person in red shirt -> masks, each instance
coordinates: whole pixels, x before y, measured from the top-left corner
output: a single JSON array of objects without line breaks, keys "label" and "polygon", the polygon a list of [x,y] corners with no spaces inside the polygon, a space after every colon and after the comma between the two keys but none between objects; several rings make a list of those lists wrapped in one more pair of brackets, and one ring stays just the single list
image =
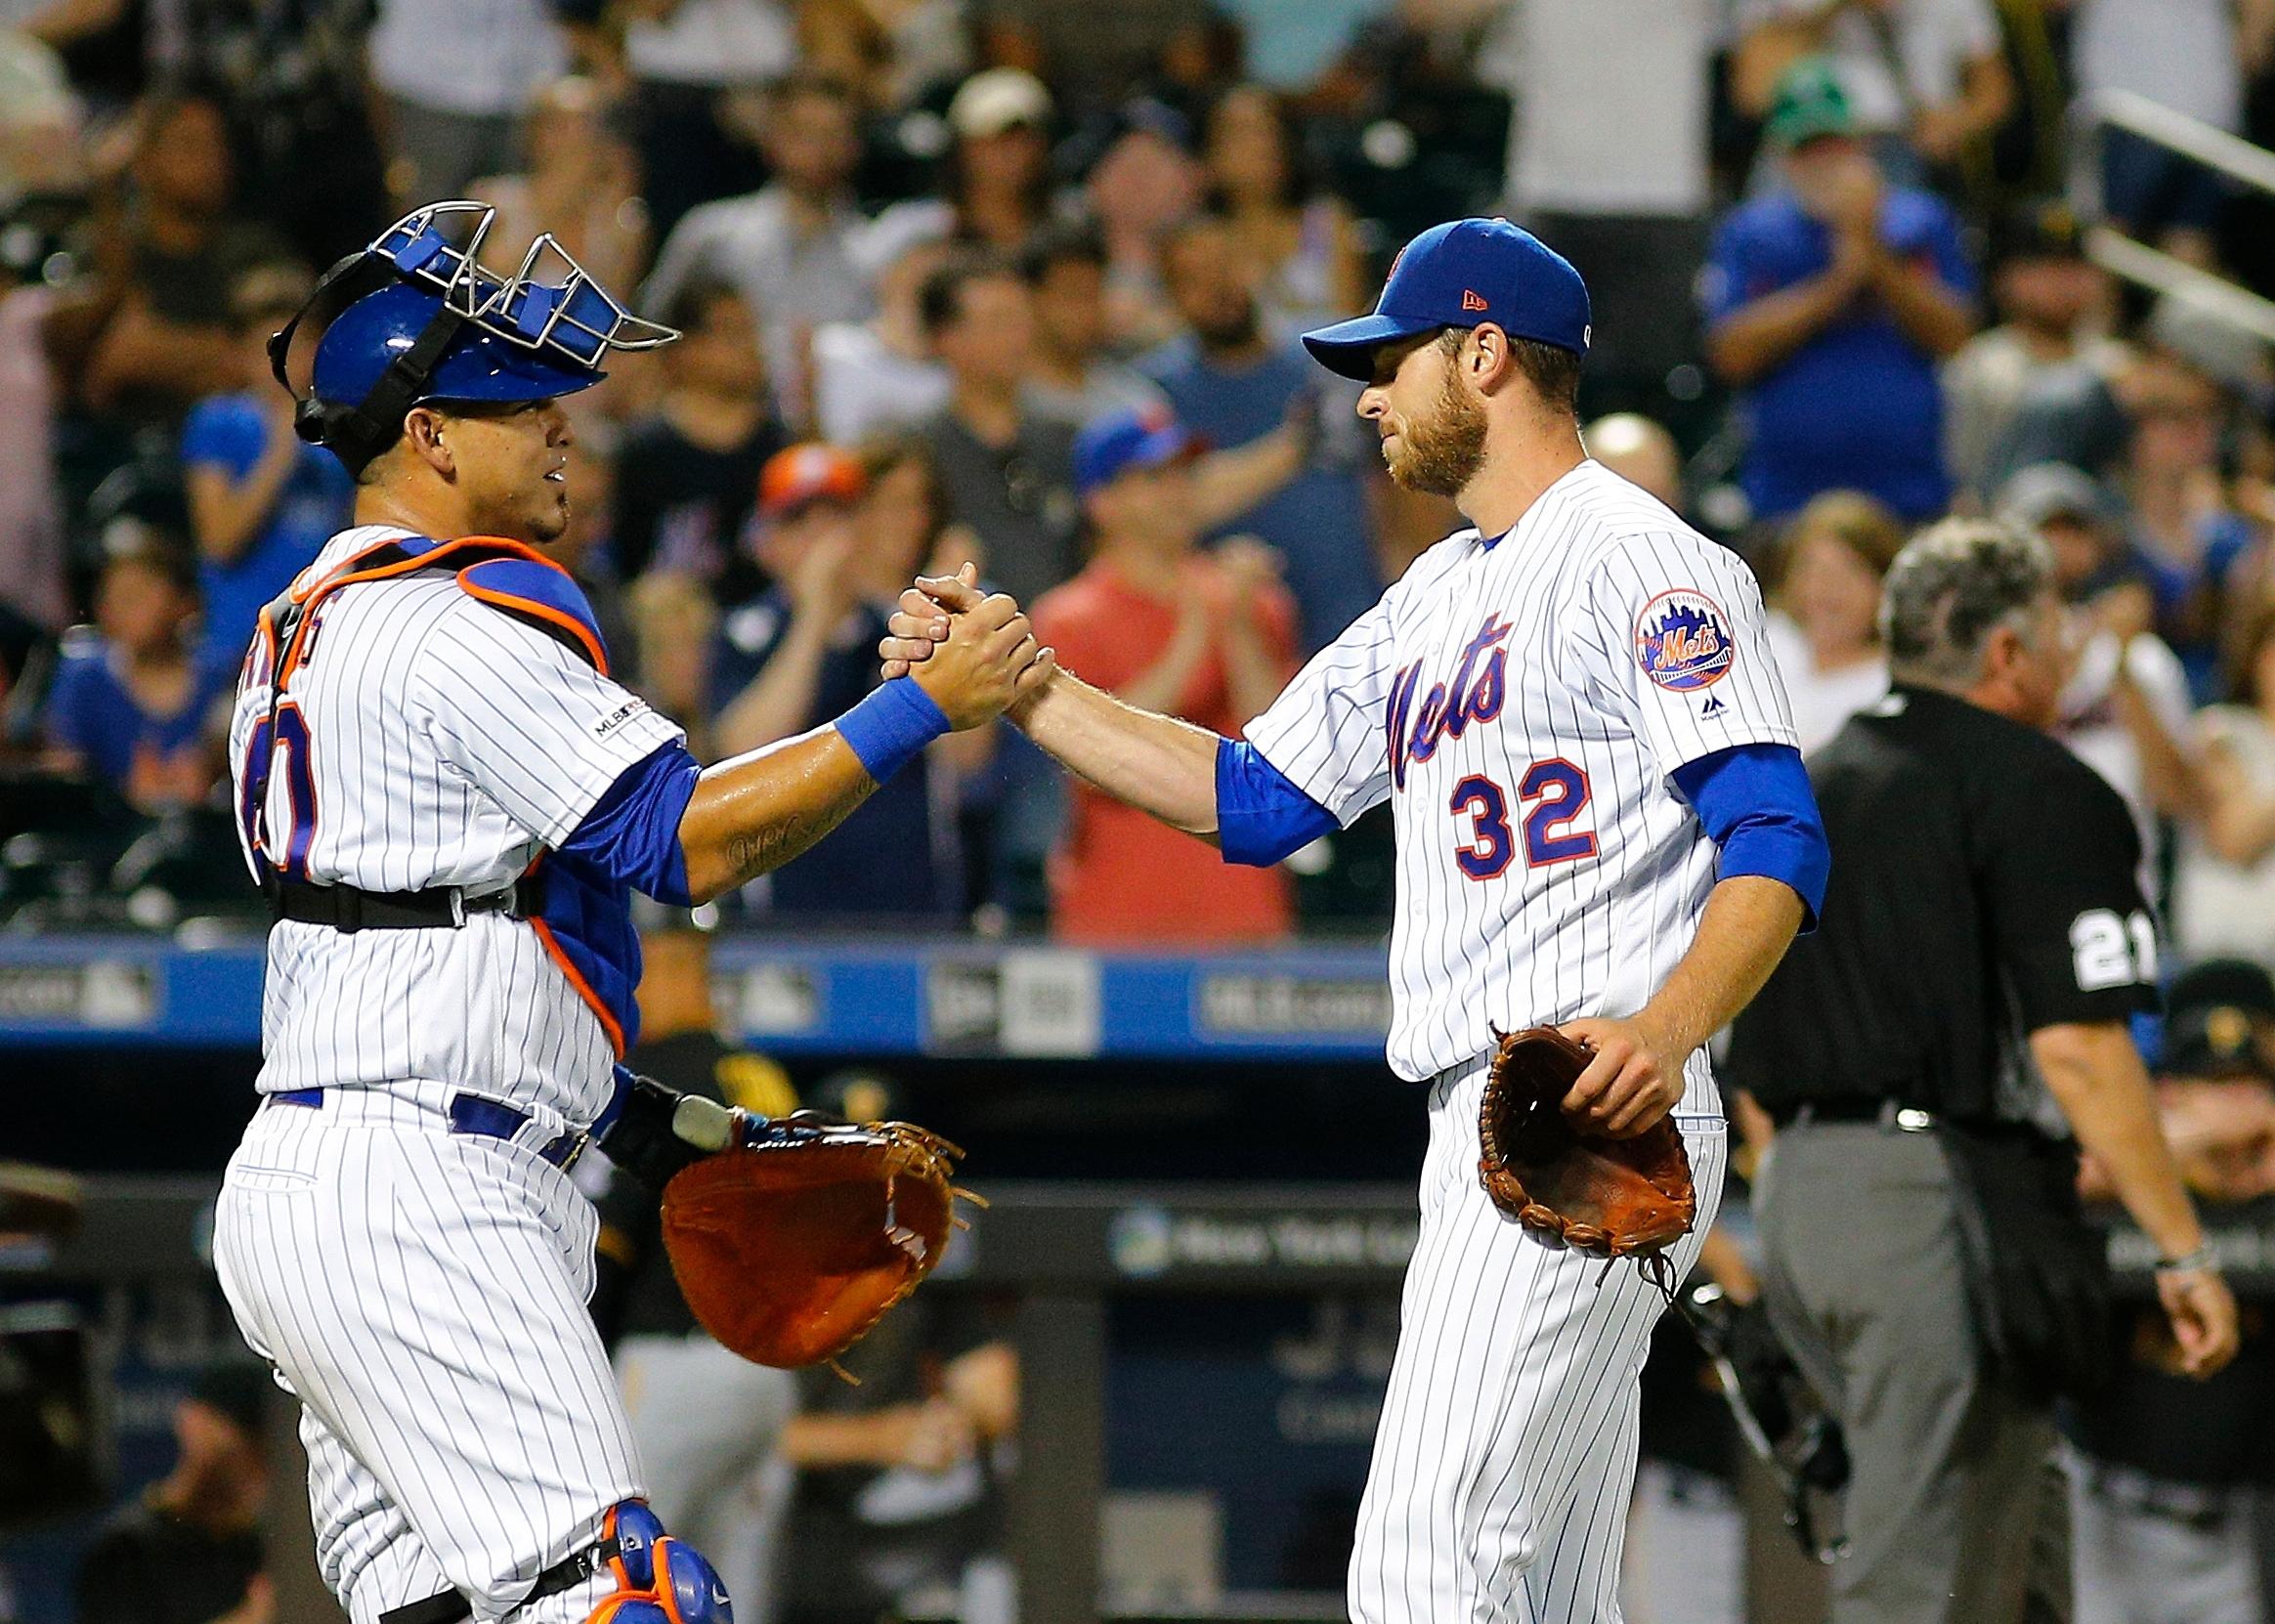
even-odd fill
[{"label": "person in red shirt", "polygon": [[[1078,576],[1040,598],[1031,612],[1038,638],[1055,647],[1060,662],[1133,705],[1178,715],[1230,737],[1276,697],[1296,667],[1294,599],[1280,583],[1278,555],[1252,537],[1231,537],[1206,552],[1198,550],[1189,461],[1201,446],[1163,410],[1111,413],[1088,426],[1074,447],[1075,480],[1091,534],[1091,561]],[[1257,941],[1285,936],[1293,923],[1290,885],[1285,870],[1226,866],[1210,845],[1080,785],[1074,789],[1065,839],[1051,867],[1052,930],[1061,939],[1093,945],[1185,946]]]}]

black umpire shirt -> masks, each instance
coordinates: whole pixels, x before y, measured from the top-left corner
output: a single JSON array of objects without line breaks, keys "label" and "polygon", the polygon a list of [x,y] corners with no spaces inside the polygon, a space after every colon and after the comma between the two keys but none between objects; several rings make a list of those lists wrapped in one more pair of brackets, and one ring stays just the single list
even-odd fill
[{"label": "black umpire shirt", "polygon": [[1779,1120],[1803,1103],[1837,1106],[1888,1100],[1971,1120],[2026,1117],[2039,1092],[2025,1044],[2030,1033],[2052,1024],[2111,1022],[2156,1006],[2156,940],[2138,881],[2139,838],[2124,801],[2094,771],[2046,735],[1940,692],[1898,685],[1883,703],[1853,718],[1808,764],[1830,844],[1833,876],[1816,933],[1800,939],[1736,1026],[1726,1079],[1749,1090]]}]

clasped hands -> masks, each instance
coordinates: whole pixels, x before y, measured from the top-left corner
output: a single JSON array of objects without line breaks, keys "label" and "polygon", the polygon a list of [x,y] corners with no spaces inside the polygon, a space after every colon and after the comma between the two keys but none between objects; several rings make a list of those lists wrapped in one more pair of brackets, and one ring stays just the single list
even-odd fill
[{"label": "clasped hands", "polygon": [[884,680],[912,675],[959,731],[990,722],[1014,704],[1039,691],[1056,669],[1053,650],[1038,645],[1026,616],[1009,594],[983,594],[968,564],[954,577],[922,577],[903,595],[879,649]]}]

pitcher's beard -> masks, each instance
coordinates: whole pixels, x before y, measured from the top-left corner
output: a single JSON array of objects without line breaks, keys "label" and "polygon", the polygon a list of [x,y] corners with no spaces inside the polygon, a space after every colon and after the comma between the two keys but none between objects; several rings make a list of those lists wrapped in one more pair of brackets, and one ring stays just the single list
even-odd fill
[{"label": "pitcher's beard", "polygon": [[1462,391],[1456,378],[1447,376],[1435,409],[1426,417],[1409,418],[1400,436],[1402,445],[1388,464],[1392,478],[1407,491],[1452,498],[1475,478],[1483,461],[1487,424],[1481,405]]}]

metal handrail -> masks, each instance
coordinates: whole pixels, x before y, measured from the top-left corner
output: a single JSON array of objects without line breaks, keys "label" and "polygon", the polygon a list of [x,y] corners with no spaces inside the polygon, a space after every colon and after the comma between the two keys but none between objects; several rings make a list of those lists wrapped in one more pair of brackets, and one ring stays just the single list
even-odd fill
[{"label": "metal handrail", "polygon": [[[2275,345],[2275,303],[2242,284],[2186,262],[2102,224],[2086,231],[2084,244],[2087,257],[2109,273],[2162,295],[2175,298]],[[2182,155],[2258,191],[2275,194],[2275,152],[2133,92],[2114,89],[2099,93],[2088,104],[2090,133],[2097,136],[2103,126],[2118,128]],[[2082,165],[2076,188],[2082,216],[2101,217],[2098,165]]]},{"label": "metal handrail", "polygon": [[2097,94],[2090,103],[2095,124],[2113,125],[2188,157],[2263,192],[2275,192],[2275,153],[2132,91],[2109,90]]}]

